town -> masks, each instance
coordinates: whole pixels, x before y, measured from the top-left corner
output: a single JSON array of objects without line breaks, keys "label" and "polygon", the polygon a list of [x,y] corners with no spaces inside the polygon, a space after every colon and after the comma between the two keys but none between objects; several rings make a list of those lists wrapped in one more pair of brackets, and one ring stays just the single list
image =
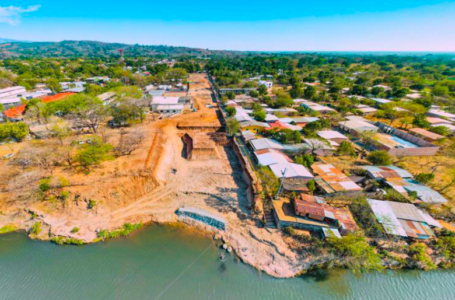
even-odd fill
[{"label": "town", "polygon": [[126,235],[147,223],[184,223],[212,235],[244,262],[274,277],[293,277],[316,268],[344,267],[360,272],[375,270],[408,268],[427,270],[452,267],[455,263],[455,68],[455,61],[449,56],[369,56],[334,54],[269,54],[221,56],[210,55],[163,57],[137,57],[122,49],[113,56],[101,58],[4,58],[0,65],[0,234],[23,229],[32,238],[77,245],[97,242]]}]

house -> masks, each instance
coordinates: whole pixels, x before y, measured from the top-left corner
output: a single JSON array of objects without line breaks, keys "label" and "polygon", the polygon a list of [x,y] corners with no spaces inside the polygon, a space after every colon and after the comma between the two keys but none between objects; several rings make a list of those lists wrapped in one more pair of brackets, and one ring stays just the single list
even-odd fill
[{"label": "house", "polygon": [[163,96],[166,91],[164,90],[151,90],[147,93],[151,96],[154,97],[158,96],[159,97]]},{"label": "house", "polygon": [[431,108],[426,114],[431,117],[444,118],[448,119],[453,122],[454,120],[455,122],[455,114],[452,114],[438,108]]},{"label": "house", "polygon": [[345,194],[355,194],[359,193],[364,190],[354,182],[337,168],[330,164],[324,164],[316,163],[311,166],[313,171],[317,176],[315,179],[316,184],[319,189],[322,192],[329,195],[334,194],[340,193]]},{"label": "house", "polygon": [[283,164],[292,163],[292,160],[286,155],[276,150],[272,149],[263,149],[265,150],[261,150],[254,152],[258,164],[264,166],[268,166],[276,164]]},{"label": "house", "polygon": [[336,112],[335,110],[329,107],[321,105],[317,103],[316,103],[306,100],[300,102],[300,106],[302,106],[312,111],[317,112],[321,114],[331,113]]},{"label": "house", "polygon": [[253,150],[256,151],[266,149],[272,149],[281,150],[284,148],[283,145],[276,141],[271,139],[265,138],[262,138],[258,139],[250,141],[250,144]]},{"label": "house", "polygon": [[335,208],[326,204],[323,198],[302,194],[293,201],[283,198],[273,201],[273,207],[274,215],[278,228],[282,228],[290,226],[301,229],[309,230],[315,232],[319,232],[325,236],[331,233],[337,237],[341,237],[341,234],[347,234],[359,229],[353,218],[351,213],[347,209],[341,208]]},{"label": "house", "polygon": [[67,97],[74,95],[76,93],[68,92],[63,92],[65,93],[54,94],[56,95],[47,96],[43,98],[42,99],[43,103],[47,103],[59,101],[64,99]]},{"label": "house", "polygon": [[314,176],[302,165],[293,163],[285,162],[281,163],[278,163],[270,165],[269,166],[269,167],[278,179],[279,178],[289,178],[307,180],[307,181],[313,179]]},{"label": "house", "polygon": [[377,112],[377,109],[366,105],[360,104],[356,107],[357,110],[361,112],[362,115],[371,115]]},{"label": "house", "polygon": [[20,98],[25,94],[27,93],[25,87],[19,86],[12,86],[14,87],[3,88],[5,89],[0,89],[0,99],[3,98]]},{"label": "house", "polygon": [[428,117],[427,120],[432,127],[435,126],[439,126],[448,124],[452,124],[453,122],[448,120],[436,117]]},{"label": "house", "polygon": [[425,140],[430,142],[434,142],[445,138],[445,136],[440,135],[424,129],[420,128],[413,128],[409,130],[412,134]]},{"label": "house", "polygon": [[7,119],[12,122],[17,122],[23,120],[23,113],[25,112],[26,106],[27,105],[23,104],[22,105],[15,107],[10,108],[4,111],[3,114],[6,118]]},{"label": "house", "polygon": [[317,134],[320,137],[325,139],[329,141],[335,142],[335,143],[339,144],[344,141],[349,141],[349,138],[345,136],[337,131],[331,130],[325,130],[323,131],[318,131]]},{"label": "house", "polygon": [[99,100],[100,100],[106,105],[110,103],[116,99],[117,94],[114,92],[106,92],[97,96]]},{"label": "house", "polygon": [[369,145],[370,146],[377,150],[382,150],[388,152],[390,155],[399,157],[404,156],[431,156],[436,154],[439,149],[439,147],[423,139],[405,132],[386,125],[380,122],[375,122],[374,125],[380,129],[375,138]]},{"label": "house", "polygon": [[376,106],[378,107],[384,104],[387,104],[392,102],[391,100],[378,98],[372,98],[370,99],[376,102]]},{"label": "house", "polygon": [[431,216],[419,209],[412,204],[396,202],[368,199],[370,206],[378,221],[383,227],[386,232],[391,235],[408,238],[406,237],[424,240],[428,239],[434,236],[434,233],[431,227],[436,227],[440,228],[441,226],[438,221],[434,220]]},{"label": "house", "polygon": [[344,131],[353,134],[357,134],[365,132],[378,132],[379,128],[369,122],[356,120],[351,120],[347,121],[341,122],[339,124],[339,128]]},{"label": "house", "polygon": [[416,192],[418,200],[428,203],[446,203],[447,201],[442,195],[425,185],[414,180],[412,174],[400,168],[393,166],[365,166],[363,167],[367,172],[368,176],[373,179],[380,181],[404,196],[408,197],[410,192]]},{"label": "house", "polygon": [[407,171],[403,169],[399,168],[395,166],[365,166],[363,167],[362,167],[367,173],[369,177],[373,179],[378,181],[385,180],[389,178],[413,178],[413,175],[411,174]]},{"label": "house", "polygon": [[273,82],[271,81],[259,80],[258,85],[259,83],[259,86],[263,85],[266,86],[267,89],[271,89],[273,86]]},{"label": "house", "polygon": [[293,122],[297,125],[304,127],[308,124],[316,121],[321,120],[317,117],[296,117],[298,118],[293,118]]},{"label": "house", "polygon": [[243,130],[245,131],[241,131],[241,135],[242,135],[244,141],[247,142],[251,141],[252,140],[256,139],[256,134],[249,130]]},{"label": "house", "polygon": [[189,105],[191,109],[192,105],[190,100],[189,100],[185,97],[171,97],[157,96],[152,98],[151,104],[152,110],[156,111],[160,113],[180,113],[184,110],[185,106],[185,105]]},{"label": "house", "polygon": [[260,122],[253,120],[249,120],[247,121],[243,121],[239,122],[240,128],[243,130],[248,130],[254,133],[256,133],[264,131],[265,129],[270,127],[270,125],[268,123]]},{"label": "house", "polygon": [[237,95],[244,94],[248,94],[252,91],[256,89],[253,88],[220,88],[219,91],[220,95],[223,95],[232,92]]}]

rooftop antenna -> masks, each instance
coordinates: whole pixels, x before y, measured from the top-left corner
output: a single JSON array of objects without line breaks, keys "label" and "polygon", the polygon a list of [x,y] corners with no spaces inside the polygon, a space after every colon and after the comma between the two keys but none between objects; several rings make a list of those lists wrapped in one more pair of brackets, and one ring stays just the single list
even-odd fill
[{"label": "rooftop antenna", "polygon": [[287,168],[285,168],[282,172],[281,170],[282,176],[281,178],[280,176],[280,186],[278,191],[275,197],[276,200],[282,191],[283,187],[283,183],[287,170]]}]

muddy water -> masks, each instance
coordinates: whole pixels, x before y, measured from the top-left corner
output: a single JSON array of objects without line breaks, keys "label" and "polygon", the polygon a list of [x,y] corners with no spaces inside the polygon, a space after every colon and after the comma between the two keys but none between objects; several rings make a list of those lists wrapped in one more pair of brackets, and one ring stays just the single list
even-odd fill
[{"label": "muddy water", "polygon": [[150,226],[127,238],[114,240],[104,243],[82,247],[68,246],[58,246],[45,242],[31,241],[22,234],[12,234],[0,236],[0,299],[182,299],[188,300],[215,299],[378,299],[382,300],[391,299],[455,299],[455,271],[419,272],[393,272],[355,276],[345,271],[322,272],[294,279],[280,280],[259,273],[255,270],[239,262],[232,256],[227,256],[223,263],[218,260],[219,250],[211,239],[205,238],[183,229],[155,226]]}]

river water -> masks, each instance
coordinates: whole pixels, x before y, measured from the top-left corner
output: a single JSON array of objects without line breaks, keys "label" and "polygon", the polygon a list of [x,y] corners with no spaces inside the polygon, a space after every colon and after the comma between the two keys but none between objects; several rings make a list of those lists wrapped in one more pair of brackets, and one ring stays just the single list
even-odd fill
[{"label": "river water", "polygon": [[275,279],[263,274],[240,262],[233,256],[227,256],[224,262],[218,261],[219,251],[213,240],[191,232],[187,229],[152,225],[137,232],[131,236],[89,246],[58,246],[50,243],[29,240],[24,234],[16,233],[0,236],[0,299],[167,299],[201,300],[210,299],[263,299],[381,299],[423,299],[428,300],[445,299],[455,299],[455,271],[415,272],[392,272],[356,276],[346,271],[322,272],[293,279]]}]

